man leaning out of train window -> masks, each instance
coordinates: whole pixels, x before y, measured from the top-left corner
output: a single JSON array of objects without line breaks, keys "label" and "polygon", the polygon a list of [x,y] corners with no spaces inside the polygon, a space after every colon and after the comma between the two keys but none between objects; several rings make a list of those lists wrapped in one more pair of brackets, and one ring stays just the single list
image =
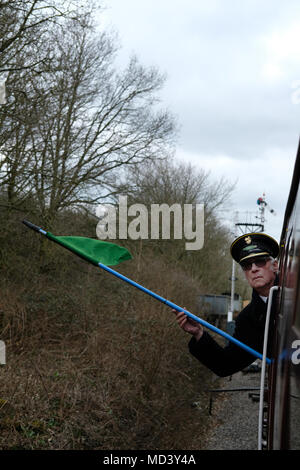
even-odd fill
[{"label": "man leaning out of train window", "polygon": [[[276,259],[279,252],[279,245],[273,238],[266,234],[260,233],[248,233],[235,239],[230,247],[231,256],[242,267],[247,281],[253,290],[251,302],[239,313],[235,321],[235,329],[233,335],[236,339],[258,352],[263,353],[264,333],[267,305],[270,288],[278,283],[278,263]],[[254,356],[229,340],[224,348],[216,342],[208,331],[204,331],[199,323],[187,316],[182,312],[173,311],[176,315],[177,322],[184,331],[192,335],[189,345],[189,352],[202,363],[220,377],[229,376],[245,368],[254,362]],[[270,319],[267,357],[272,357],[272,339],[274,320],[274,301]]]}]

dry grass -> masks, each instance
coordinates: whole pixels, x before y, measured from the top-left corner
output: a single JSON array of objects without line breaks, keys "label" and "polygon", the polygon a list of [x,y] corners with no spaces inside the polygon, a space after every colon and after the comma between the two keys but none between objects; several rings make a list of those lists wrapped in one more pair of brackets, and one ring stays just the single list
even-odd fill
[{"label": "dry grass", "polygon": [[[0,368],[1,393],[0,398],[0,449],[201,449],[208,420],[208,398],[204,390],[209,386],[212,375],[189,355],[187,348],[188,337],[177,327],[170,309],[92,266],[51,247],[45,261],[41,263],[38,250],[35,256],[30,236],[24,242],[28,251],[15,249],[9,265],[4,259],[2,266],[0,313],[0,338],[6,342],[8,363]],[[122,272],[133,279],[180,305],[193,309],[198,285],[178,268],[165,265],[161,259],[146,255],[122,266]],[[194,408],[190,405],[197,400],[201,407]]]}]

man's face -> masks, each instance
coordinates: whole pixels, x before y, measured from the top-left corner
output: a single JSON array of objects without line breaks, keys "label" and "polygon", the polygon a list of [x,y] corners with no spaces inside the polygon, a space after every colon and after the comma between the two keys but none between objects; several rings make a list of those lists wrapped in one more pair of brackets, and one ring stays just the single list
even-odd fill
[{"label": "man's face", "polygon": [[250,286],[256,290],[259,294],[264,296],[268,296],[269,290],[272,286],[274,282],[278,268],[278,264],[277,261],[273,261],[267,257],[254,257],[248,259],[241,263],[243,269],[247,280]]}]

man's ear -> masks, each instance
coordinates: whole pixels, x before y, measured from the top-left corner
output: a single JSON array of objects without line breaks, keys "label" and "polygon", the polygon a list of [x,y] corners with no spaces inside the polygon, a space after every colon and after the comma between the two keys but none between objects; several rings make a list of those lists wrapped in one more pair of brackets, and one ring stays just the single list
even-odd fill
[{"label": "man's ear", "polygon": [[274,272],[278,272],[279,268],[279,265],[277,260],[274,260],[273,264],[272,262],[272,268]]}]

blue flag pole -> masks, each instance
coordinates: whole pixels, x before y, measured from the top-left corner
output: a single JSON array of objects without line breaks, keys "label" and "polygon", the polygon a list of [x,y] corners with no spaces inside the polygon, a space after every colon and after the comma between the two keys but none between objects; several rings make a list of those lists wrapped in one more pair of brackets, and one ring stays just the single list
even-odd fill
[{"label": "blue flag pole", "polygon": [[[157,300],[178,312],[184,312],[186,316],[194,320],[203,326],[223,337],[254,356],[262,360],[263,359],[263,355],[245,344],[227,333],[204,320],[196,316],[190,312],[183,308],[157,294],[111,268],[99,262],[98,265],[101,269],[113,275],[119,279],[133,286]],[[47,237],[47,232],[39,227],[35,225],[30,222],[24,220],[23,223],[30,228]],[[271,365],[271,360],[266,357],[266,363]]]},{"label": "blue flag pole", "polygon": [[[135,287],[159,301],[170,307],[178,312],[183,312],[190,318],[201,324],[203,326],[232,342],[257,358],[263,359],[263,355],[230,335],[222,330],[219,329],[213,325],[195,315],[172,302],[155,293],[132,280],[126,277],[120,273],[101,263],[97,265],[102,269],[106,271],[120,279]],[[267,358],[266,361],[269,365],[271,362],[271,360]]]}]

